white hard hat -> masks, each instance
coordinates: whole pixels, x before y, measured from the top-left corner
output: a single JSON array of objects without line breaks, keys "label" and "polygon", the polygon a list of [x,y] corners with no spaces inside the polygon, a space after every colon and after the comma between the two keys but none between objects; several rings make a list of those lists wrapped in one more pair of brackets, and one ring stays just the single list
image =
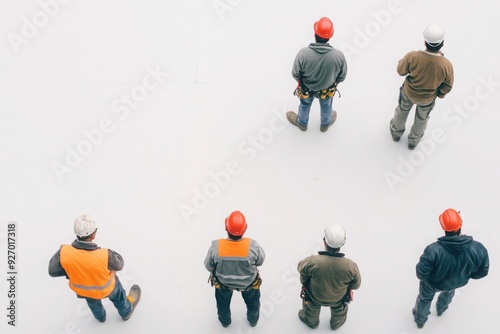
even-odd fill
[{"label": "white hard hat", "polygon": [[445,34],[444,28],[434,23],[432,23],[425,28],[423,34],[425,41],[429,44],[434,45],[438,45],[443,42]]},{"label": "white hard hat", "polygon": [[343,227],[339,225],[334,224],[325,228],[325,234],[324,238],[327,245],[332,248],[338,248],[342,247],[345,243],[346,239],[346,233]]},{"label": "white hard hat", "polygon": [[97,228],[97,225],[95,220],[90,216],[85,214],[81,214],[75,219],[74,224],[74,233],[79,237],[84,237],[88,236],[94,232]]}]

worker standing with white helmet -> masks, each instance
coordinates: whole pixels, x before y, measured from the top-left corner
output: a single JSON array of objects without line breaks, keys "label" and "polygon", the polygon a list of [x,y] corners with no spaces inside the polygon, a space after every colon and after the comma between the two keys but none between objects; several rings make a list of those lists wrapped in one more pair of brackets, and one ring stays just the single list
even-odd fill
[{"label": "worker standing with white helmet", "polygon": [[404,58],[399,61],[397,68],[398,74],[406,77],[404,82],[400,89],[399,100],[393,118],[390,122],[390,129],[393,140],[397,142],[404,133],[406,121],[410,111],[414,104],[417,104],[416,110],[415,119],[408,137],[408,148],[412,150],[416,147],[423,136],[426,128],[430,113],[434,109],[436,97],[443,98],[451,91],[454,79],[454,74],[452,64],[444,55],[440,50],[444,44],[445,30],[440,26],[433,23],[426,27],[423,33],[426,51],[413,51],[406,54]]},{"label": "worker standing with white helmet", "polygon": [[48,270],[50,276],[55,277],[65,276],[69,281],[69,287],[76,293],[79,298],[84,298],[96,319],[101,322],[106,321],[106,312],[102,304],[101,299],[110,298],[123,320],[128,320],[131,316],[140,299],[141,293],[140,287],[134,284],[127,295],[115,273],[123,269],[124,263],[122,256],[112,250],[98,247],[93,241],[97,232],[97,223],[90,215],[79,215],[74,222],[74,229],[77,239],[70,245],[62,245],[50,260]]},{"label": "worker standing with white helmet", "polygon": [[315,329],[319,324],[319,318],[321,307],[324,306],[330,307],[331,312],[330,327],[335,330],[344,324],[347,318],[348,304],[352,298],[352,290],[359,289],[361,282],[361,275],[356,263],[349,259],[342,253],[340,253],[340,248],[345,244],[346,238],[346,234],[344,228],[339,225],[331,225],[325,229],[324,241],[325,251],[318,252],[318,255],[312,255],[299,262],[297,269],[300,274],[300,279],[303,286],[301,296],[303,300],[303,306],[299,313],[300,320],[310,327]]}]

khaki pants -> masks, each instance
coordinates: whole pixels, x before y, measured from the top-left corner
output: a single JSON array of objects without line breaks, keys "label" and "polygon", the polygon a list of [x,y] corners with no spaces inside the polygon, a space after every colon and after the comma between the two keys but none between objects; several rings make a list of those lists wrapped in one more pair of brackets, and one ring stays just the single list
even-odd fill
[{"label": "khaki pants", "polygon": [[[400,138],[403,134],[405,130],[405,125],[410,111],[414,104],[404,93],[402,85],[400,90],[398,107],[396,107],[394,116],[390,123],[391,133],[394,138]],[[423,136],[428,122],[430,113],[434,107],[435,103],[434,99],[431,103],[421,105],[417,104],[414,121],[408,139],[409,144],[413,146],[417,145]]]},{"label": "khaki pants", "polygon": [[[322,305],[316,303],[312,301],[303,301],[303,307],[300,313],[303,315],[303,320],[308,326],[313,328],[319,326],[319,317]],[[342,326],[345,322],[347,318],[348,305],[346,305],[342,300],[334,305],[329,305],[331,313],[330,323],[330,327],[334,330]]]}]

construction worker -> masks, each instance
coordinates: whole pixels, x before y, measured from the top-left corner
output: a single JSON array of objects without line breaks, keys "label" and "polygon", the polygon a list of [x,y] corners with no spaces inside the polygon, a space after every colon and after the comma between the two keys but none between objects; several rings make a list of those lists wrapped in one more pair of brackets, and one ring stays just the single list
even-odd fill
[{"label": "construction worker", "polygon": [[100,299],[109,298],[113,303],[123,320],[128,320],[134,311],[141,297],[141,290],[139,286],[134,284],[131,288],[128,297],[115,273],[123,269],[124,261],[120,254],[108,249],[98,247],[93,241],[96,237],[97,227],[96,221],[88,215],[79,215],[74,222],[74,232],[78,238],[69,245],[62,245],[49,262],[48,272],[50,276],[55,277],[65,276],[69,281],[69,287],[76,293],[77,297],[85,299],[95,318],[101,322],[106,321],[106,312]]},{"label": "construction worker", "polygon": [[445,31],[442,27],[436,24],[431,24],[425,28],[423,34],[426,51],[413,51],[406,54],[399,62],[397,68],[398,74],[406,77],[404,82],[400,89],[398,103],[393,117],[390,122],[390,130],[393,140],[398,142],[405,131],[405,125],[410,111],[414,104],[417,104],[414,121],[408,137],[408,147],[411,151],[416,147],[423,136],[429,119],[430,113],[434,109],[436,97],[443,98],[451,91],[454,79],[454,74],[452,64],[444,55],[440,50],[444,44]]},{"label": "construction worker", "polygon": [[231,315],[230,306],[233,290],[240,291],[247,307],[247,319],[252,327],[256,326],[259,319],[260,301],[260,285],[262,281],[259,274],[257,267],[262,265],[265,259],[265,252],[255,240],[248,238],[242,238],[248,226],[244,215],[239,211],[234,211],[225,219],[225,226],[227,233],[227,238],[212,241],[211,247],[209,249],[204,263],[207,270],[211,273],[210,280],[215,289],[215,295],[217,307],[218,318],[224,328],[231,324]]},{"label": "construction worker", "polygon": [[433,243],[426,247],[416,267],[416,274],[420,281],[418,296],[412,312],[418,328],[422,328],[428,319],[431,303],[436,293],[440,291],[436,306],[438,316],[442,315],[447,309],[453,298],[456,289],[466,285],[470,279],[479,279],[487,276],[489,269],[489,259],[487,250],[480,242],[474,241],[472,237],[461,234],[462,220],[460,213],[453,209],[446,209],[439,217],[440,224],[446,235],[439,238]]},{"label": "construction worker", "polygon": [[302,307],[298,315],[300,320],[311,328],[316,328],[319,324],[319,317],[322,306],[330,307],[331,315],[330,322],[330,326],[333,330],[337,329],[343,325],[347,319],[348,305],[352,298],[352,290],[359,289],[361,282],[361,275],[356,263],[349,259],[342,253],[340,253],[340,248],[345,244],[346,238],[346,234],[344,228],[339,225],[331,225],[325,229],[323,241],[325,250],[318,252],[318,255],[312,255],[299,262],[297,268],[300,275],[300,280],[303,286],[301,294],[303,300]]},{"label": "construction worker", "polygon": [[292,111],[287,112],[287,119],[301,130],[306,132],[308,124],[310,109],[313,101],[315,97],[319,99],[321,114],[321,123],[320,128],[321,132],[326,132],[330,126],[334,123],[337,117],[337,112],[332,109],[332,103],[333,97],[336,91],[337,84],[345,80],[347,73],[347,64],[343,52],[334,48],[328,43],[334,32],[334,27],[332,22],[328,17],[323,17],[314,24],[315,38],[315,42],[301,49],[294,60],[292,71],[293,78],[298,82],[298,86],[294,94],[300,98],[300,104],[298,110],[298,114]]}]

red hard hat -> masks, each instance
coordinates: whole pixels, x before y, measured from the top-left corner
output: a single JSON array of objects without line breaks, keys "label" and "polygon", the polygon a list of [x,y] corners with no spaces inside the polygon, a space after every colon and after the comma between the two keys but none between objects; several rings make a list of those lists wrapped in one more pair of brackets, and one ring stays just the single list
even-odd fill
[{"label": "red hard hat", "polygon": [[333,36],[334,28],[332,21],[330,19],[326,17],[322,17],[319,21],[317,21],[314,25],[315,34],[325,39],[329,39]]},{"label": "red hard hat", "polygon": [[226,218],[225,223],[226,231],[230,233],[231,235],[236,236],[242,236],[245,232],[247,227],[246,220],[243,214],[239,211],[234,211]]},{"label": "red hard hat", "polygon": [[452,232],[457,231],[462,228],[462,220],[460,214],[455,210],[450,208],[450,209],[445,210],[439,217],[440,224],[444,231],[448,232]]}]

